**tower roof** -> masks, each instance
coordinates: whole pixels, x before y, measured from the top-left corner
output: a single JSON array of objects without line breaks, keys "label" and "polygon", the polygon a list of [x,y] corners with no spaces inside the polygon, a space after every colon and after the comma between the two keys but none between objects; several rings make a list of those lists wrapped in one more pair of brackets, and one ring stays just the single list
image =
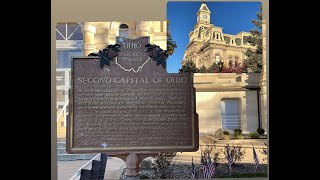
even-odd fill
[{"label": "tower roof", "polygon": [[199,10],[200,11],[205,11],[211,13],[205,2],[203,2],[200,7]]}]

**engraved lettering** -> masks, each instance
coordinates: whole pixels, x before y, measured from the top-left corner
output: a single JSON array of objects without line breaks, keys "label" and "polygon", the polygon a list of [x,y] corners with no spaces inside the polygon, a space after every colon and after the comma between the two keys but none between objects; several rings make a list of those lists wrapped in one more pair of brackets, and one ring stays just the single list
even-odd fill
[{"label": "engraved lettering", "polygon": [[[194,114],[194,97],[192,75],[188,74],[167,74],[161,65],[156,67],[156,60],[149,57],[150,52],[145,52],[145,45],[151,41],[148,39],[142,38],[135,40],[123,38],[120,42],[117,38],[117,43],[121,45],[119,55],[110,62],[110,66],[105,65],[101,70],[99,61],[85,58],[74,58],[73,61],[72,85],[71,89],[72,98],[70,102],[69,110],[71,122],[67,127],[72,127],[69,131],[72,135],[72,147],[79,149],[88,149],[101,148],[101,144],[104,143],[108,145],[106,149],[111,148],[126,147],[130,150],[140,149],[152,149],[155,147],[172,147],[177,146],[191,150],[195,143],[193,138]],[[109,68],[108,72],[105,68]]]}]

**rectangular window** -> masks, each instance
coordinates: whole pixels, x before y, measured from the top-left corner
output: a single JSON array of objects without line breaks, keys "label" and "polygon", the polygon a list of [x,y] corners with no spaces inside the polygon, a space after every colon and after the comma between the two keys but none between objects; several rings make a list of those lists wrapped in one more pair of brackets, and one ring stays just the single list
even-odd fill
[{"label": "rectangular window", "polygon": [[241,128],[241,123],[240,104],[240,99],[222,99],[221,102],[221,108],[222,124],[222,128],[225,129],[229,130],[233,130],[237,128]]},{"label": "rectangular window", "polygon": [[79,56],[83,56],[83,51],[80,49],[75,49],[73,50],[57,50],[57,59],[58,63],[57,64],[57,68],[71,68],[71,58],[74,57]]},{"label": "rectangular window", "polygon": [[129,30],[127,29],[123,29],[125,30],[122,29],[120,30],[119,31],[119,37],[122,37],[129,38]]}]

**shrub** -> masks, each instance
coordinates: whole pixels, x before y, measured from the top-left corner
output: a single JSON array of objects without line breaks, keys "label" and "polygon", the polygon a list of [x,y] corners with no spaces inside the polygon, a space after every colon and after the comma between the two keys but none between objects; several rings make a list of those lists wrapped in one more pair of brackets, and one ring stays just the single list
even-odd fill
[{"label": "shrub", "polygon": [[213,158],[213,162],[215,165],[216,168],[219,164],[221,160],[220,153],[224,150],[220,149],[219,149],[215,147],[214,154],[215,155],[211,158]]},{"label": "shrub", "polygon": [[258,133],[254,132],[251,132],[250,135],[251,139],[258,139],[259,137]]},{"label": "shrub", "polygon": [[244,136],[240,134],[241,135],[237,135],[236,134],[235,139],[244,139]]},{"label": "shrub", "polygon": [[157,179],[171,179],[175,176],[174,175],[173,169],[174,171],[173,165],[174,167],[173,160],[176,156],[176,152],[166,152],[162,153],[159,153],[155,158],[155,164],[153,164],[152,168]]},{"label": "shrub", "polygon": [[224,135],[223,138],[223,140],[230,140],[230,136],[228,135]]},{"label": "shrub", "polygon": [[[229,151],[231,158],[231,165],[233,166],[238,164],[242,162],[241,161],[244,157],[245,153],[245,149],[242,149],[242,146],[239,144],[234,145],[236,146],[229,146],[229,150],[231,151]],[[224,152],[225,160],[227,160],[227,149],[225,148]]]},{"label": "shrub", "polygon": [[142,170],[147,169],[151,169],[152,167],[152,162],[153,164],[152,159],[148,158],[144,159],[141,163],[141,169],[144,169]]},{"label": "shrub", "polygon": [[225,135],[229,135],[229,131],[223,131],[224,136]]},{"label": "shrub", "polygon": [[268,157],[267,144],[268,143],[263,143],[265,144],[265,148],[264,146],[262,151],[259,151],[266,156],[265,157],[264,159],[263,157],[263,161],[266,161]]},{"label": "shrub", "polygon": [[223,68],[222,73],[242,73],[246,72],[246,68],[248,68],[246,66],[242,66],[240,67],[227,67]]},{"label": "shrub", "polygon": [[263,135],[265,132],[266,131],[262,128],[258,128],[257,131],[259,134],[259,135]]},{"label": "shrub", "polygon": [[216,147],[215,143],[209,144],[211,143],[206,143],[206,145],[200,145],[201,154],[203,155],[205,160],[209,159],[208,158],[208,155],[209,153],[212,160],[216,167],[221,163],[221,159],[223,158],[222,153],[223,153],[223,149]]},{"label": "shrub", "polygon": [[242,130],[240,129],[234,129],[234,135],[235,137],[239,135],[243,135],[241,134],[242,132]]},{"label": "shrub", "polygon": [[206,70],[210,73],[217,73],[219,70],[219,65],[216,63],[214,63]]},{"label": "shrub", "polygon": [[148,179],[150,178],[146,175],[142,174],[141,176],[140,174],[140,179]]},{"label": "shrub", "polygon": [[204,65],[199,69],[199,73],[207,73],[207,70],[205,66]]}]

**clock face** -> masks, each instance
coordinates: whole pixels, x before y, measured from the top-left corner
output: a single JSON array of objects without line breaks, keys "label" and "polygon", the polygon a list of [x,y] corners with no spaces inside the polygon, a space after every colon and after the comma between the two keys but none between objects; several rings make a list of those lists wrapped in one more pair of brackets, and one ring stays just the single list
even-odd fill
[{"label": "clock face", "polygon": [[205,19],[208,17],[205,15],[201,16]]}]

